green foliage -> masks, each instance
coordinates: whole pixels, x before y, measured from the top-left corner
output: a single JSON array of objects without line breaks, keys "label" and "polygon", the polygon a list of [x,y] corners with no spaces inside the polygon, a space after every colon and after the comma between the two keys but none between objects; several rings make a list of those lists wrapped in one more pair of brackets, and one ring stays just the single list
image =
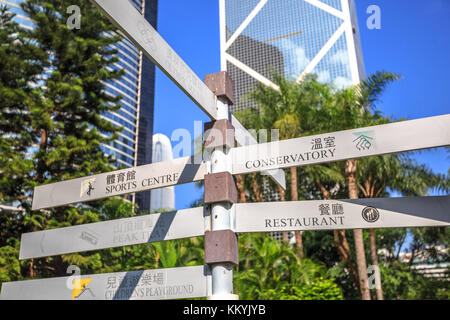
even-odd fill
[{"label": "green foliage", "polygon": [[23,32],[13,20],[14,15],[8,12],[7,8],[1,4],[0,9],[0,136],[0,198],[2,202],[12,201],[23,195],[24,187],[29,186],[28,173],[33,169],[33,162],[26,154],[27,148],[32,145],[35,141],[31,127],[32,120],[27,108],[37,95],[29,83],[35,82],[38,75],[42,69],[35,61],[41,57],[37,46],[23,36]]},{"label": "green foliage", "polygon": [[246,234],[239,237],[239,245],[240,257],[239,268],[235,275],[235,291],[241,299],[276,299],[303,300],[324,298],[329,299],[342,299],[342,292],[333,280],[327,276],[325,266],[308,259],[299,259],[295,249],[284,243],[279,242],[271,237],[263,234]]},{"label": "green foliage", "polygon": [[[21,4],[22,9],[35,24],[33,30],[21,29],[12,20],[12,16],[3,6],[0,10],[0,189],[0,203],[17,205],[24,209],[24,213],[1,215],[0,224],[8,229],[0,231],[0,248],[5,254],[12,251],[8,244],[14,239],[19,239],[21,233],[100,221],[104,219],[116,218],[115,214],[127,216],[134,211],[121,200],[107,204],[103,212],[98,211],[103,201],[92,202],[89,206],[73,206],[30,212],[32,188],[38,185],[112,170],[112,159],[104,155],[99,145],[109,143],[117,138],[116,133],[121,130],[100,116],[106,112],[117,110],[120,97],[114,98],[106,94],[103,84],[121,76],[124,72],[107,70],[109,66],[118,60],[110,46],[121,38],[110,34],[116,29],[89,1],[29,0]],[[78,253],[57,257],[25,260],[21,264],[21,277],[65,275],[68,264],[77,264],[84,270],[93,272],[103,267],[100,253]],[[66,10],[69,5],[77,5],[81,10],[82,28],[78,30],[69,30],[66,24],[68,16]],[[4,271],[13,278],[15,267]],[[16,257],[11,266],[20,265]]]},{"label": "green foliage", "polygon": [[446,279],[439,279],[427,278],[411,269],[411,266],[405,263],[396,261],[389,264],[380,266],[383,291],[385,298],[389,300],[432,299],[439,299],[448,300],[450,297],[450,282]]},{"label": "green foliage", "polygon": [[315,280],[310,284],[304,284],[296,286],[292,286],[286,285],[277,290],[273,289],[270,289],[262,293],[260,299],[263,300],[343,300],[342,290],[338,287],[336,283],[329,279],[319,278]]},{"label": "green foliage", "polygon": [[2,282],[15,281],[21,279],[21,273],[20,264],[17,258],[19,254],[19,247],[20,243],[16,240],[12,240],[9,245],[4,246],[0,248],[0,283]]},{"label": "green foliage", "polygon": [[[115,56],[116,50],[110,49],[110,45],[118,41],[120,37],[106,34],[115,29],[90,2],[78,0],[74,1],[46,0],[28,0],[21,5],[23,10],[35,23],[36,27],[26,32],[26,37],[37,44],[42,57],[38,63],[46,69],[46,76],[40,81],[39,94],[29,107],[34,131],[40,148],[33,154],[36,165],[33,181],[42,184],[111,170],[110,161],[100,150],[100,143],[108,144],[118,137],[114,134],[119,130],[112,123],[101,117],[105,112],[118,110],[120,97],[113,97],[104,92],[104,84],[119,77],[124,73],[117,71],[110,71],[106,68],[119,59]],[[76,5],[80,8],[82,29],[70,30],[67,26],[67,8],[71,5]]]}]

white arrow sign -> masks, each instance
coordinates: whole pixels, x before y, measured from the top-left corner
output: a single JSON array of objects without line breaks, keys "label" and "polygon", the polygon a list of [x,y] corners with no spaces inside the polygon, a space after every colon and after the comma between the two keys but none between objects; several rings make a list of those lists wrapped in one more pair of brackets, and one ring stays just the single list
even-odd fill
[{"label": "white arrow sign", "polygon": [[42,257],[109,248],[153,242],[192,237],[203,236],[205,231],[210,229],[209,224],[210,220],[204,213],[202,206],[178,211],[138,216],[101,222],[22,234],[19,259],[25,259]]},{"label": "white arrow sign", "polygon": [[236,205],[236,232],[258,232],[320,230],[345,229],[394,228],[401,227],[450,226],[450,196],[438,197],[375,198],[371,199],[339,200],[323,200],[280,202],[246,203]]},{"label": "white arrow sign", "polygon": [[146,20],[129,1],[125,0],[91,0],[94,4],[104,12],[108,17],[127,37],[131,41],[137,46],[184,92],[213,120],[217,120],[217,111],[216,98],[212,91],[204,84],[188,66]]},{"label": "white arrow sign", "polygon": [[55,207],[78,202],[85,202],[120,195],[192,182],[203,180],[204,176],[207,172],[207,164],[203,162],[199,164],[195,164],[195,157],[185,157],[177,159],[161,162],[105,173],[35,187],[33,198],[32,210]]},{"label": "white arrow sign", "polygon": [[205,266],[159,269],[101,274],[65,277],[12,282],[3,282],[1,291],[0,300],[151,300],[196,298],[209,296],[211,292],[211,279],[210,270]]},{"label": "white arrow sign", "polygon": [[232,149],[233,167],[233,174],[242,174],[259,171],[323,163],[370,156],[444,146],[450,145],[450,115],[439,116],[356,129],[267,143],[236,148]]}]

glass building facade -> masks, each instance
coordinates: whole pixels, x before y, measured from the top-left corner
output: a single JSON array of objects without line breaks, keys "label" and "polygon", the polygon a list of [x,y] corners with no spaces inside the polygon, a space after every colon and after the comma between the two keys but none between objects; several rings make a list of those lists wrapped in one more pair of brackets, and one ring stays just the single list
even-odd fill
[{"label": "glass building facade", "polygon": [[[234,105],[230,107],[231,111],[241,110],[252,107],[258,108],[257,104],[248,97],[248,93],[254,90],[256,84],[261,83],[278,90],[277,85],[272,81],[275,73],[300,83],[306,74],[316,74],[319,81],[333,84],[336,88],[343,88],[360,82],[365,76],[355,5],[353,0],[220,0],[221,70],[227,71],[234,83]],[[279,201],[280,197],[277,191],[270,186],[267,177],[264,177],[262,187],[264,201]],[[288,232],[287,237],[290,242],[295,242],[294,232]],[[274,237],[281,240],[282,233],[270,233]]]},{"label": "glass building facade", "polygon": [[221,68],[229,73],[234,82],[235,94],[235,104],[232,111],[258,106],[247,97],[247,93],[253,90],[255,84],[259,82],[276,89],[277,87],[273,82],[273,74],[277,73],[300,83],[305,75],[313,73],[317,75],[319,81],[332,83],[336,87],[341,88],[358,83],[365,77],[354,0],[220,0],[221,42]]},{"label": "glass building facade", "polygon": [[[120,109],[115,112],[105,112],[101,116],[117,126],[124,128],[119,134],[119,138],[107,145],[101,145],[102,152],[115,158],[115,167],[130,167],[150,163],[152,158],[152,147],[154,100],[155,72],[155,66],[127,37],[111,46],[117,50],[118,62],[110,66],[110,70],[125,70],[125,74],[119,79],[105,82],[105,92],[113,96],[122,96]],[[129,0],[146,18],[156,30],[158,0]],[[20,7],[21,0],[0,0],[0,5],[7,5],[10,11],[16,14],[15,21],[25,28],[34,28],[33,21],[26,16]],[[136,200],[141,210],[148,210],[150,206],[150,191],[136,194]]]}]

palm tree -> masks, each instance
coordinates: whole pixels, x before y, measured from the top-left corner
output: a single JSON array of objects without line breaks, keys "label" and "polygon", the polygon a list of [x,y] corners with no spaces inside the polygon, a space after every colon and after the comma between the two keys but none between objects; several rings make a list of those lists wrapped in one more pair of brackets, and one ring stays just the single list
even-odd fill
[{"label": "palm tree", "polygon": [[[300,85],[294,82],[286,79],[276,73],[273,77],[275,82],[279,88],[278,90],[258,84],[256,90],[250,93],[249,97],[255,101],[260,107],[259,111],[254,110],[236,114],[243,121],[251,122],[249,127],[268,129],[279,129],[280,140],[295,138],[309,134],[314,130],[315,110],[319,110],[324,103],[324,96],[329,96],[329,86],[317,82],[315,76],[308,76]],[[290,170],[290,181],[291,201],[299,201],[298,182],[298,168],[293,166]],[[303,258],[303,246],[302,235],[300,231],[296,231],[295,234],[299,256]],[[284,199],[284,192],[280,192],[280,197]]]},{"label": "palm tree", "polygon": [[253,299],[260,296],[264,291],[279,288],[281,280],[286,282],[290,267],[294,261],[294,265],[299,265],[298,260],[294,253],[288,246],[277,241],[272,238],[259,234],[246,234],[239,238],[240,246],[240,258],[239,269],[236,275],[239,294],[241,299]]},{"label": "palm tree", "polygon": [[[339,129],[342,130],[361,127],[374,124],[377,113],[373,113],[376,107],[375,104],[379,99],[388,84],[399,79],[399,75],[386,72],[376,72],[358,85],[337,91],[335,97],[335,109],[341,116],[332,120]],[[359,279],[359,286],[363,300],[370,300],[370,292],[368,286],[368,282],[367,271],[362,229],[354,229],[354,237],[356,257]],[[348,186],[349,199],[358,199],[358,186],[356,176],[358,160],[354,159],[350,159],[346,161],[345,170],[345,174]]]},{"label": "palm tree", "polygon": [[[359,84],[349,88],[334,91],[330,86],[318,83],[313,75],[300,84],[296,84],[279,76],[274,77],[276,84],[280,87],[278,91],[260,84],[255,91],[250,94],[251,98],[259,104],[261,110],[252,112],[252,117],[247,117],[261,128],[279,128],[281,139],[289,139],[306,135],[356,128],[375,124],[377,117],[375,110],[375,104],[389,83],[400,78],[396,74],[384,72],[378,72]],[[366,262],[363,239],[363,233],[362,229],[355,229],[354,234],[355,246],[359,285],[363,299],[370,299],[370,293],[368,289],[368,281],[366,269]],[[354,199],[358,198],[357,166],[357,159],[346,160],[344,173],[348,188],[349,197]],[[291,200],[298,200],[297,168],[291,168]],[[340,241],[341,254],[348,261],[349,254],[348,245],[344,234],[337,232],[336,237],[336,242]],[[301,234],[297,233],[298,240],[297,247],[302,250]],[[318,179],[312,179],[317,183]]]},{"label": "palm tree", "polygon": [[[280,130],[280,136],[281,140],[290,139],[300,136],[300,120],[298,115],[294,113],[288,113],[283,115],[281,119],[277,120],[274,124],[274,128]],[[297,167],[290,167],[291,187],[291,201],[298,201],[298,176]],[[298,249],[299,257],[303,258],[303,244],[301,231],[295,231],[295,236],[296,244]]]},{"label": "palm tree", "polygon": [[[304,170],[312,182],[313,180],[321,192],[324,200],[332,200],[332,195],[330,188],[337,188],[337,190],[342,189],[345,184],[345,178],[342,173],[343,171],[340,163],[331,163],[329,164],[324,164],[304,167],[306,168]],[[359,283],[359,276],[351,254],[350,246],[347,239],[345,230],[333,230],[334,242],[339,255],[344,265],[348,268],[356,283]],[[332,186],[327,188],[327,185]]]}]

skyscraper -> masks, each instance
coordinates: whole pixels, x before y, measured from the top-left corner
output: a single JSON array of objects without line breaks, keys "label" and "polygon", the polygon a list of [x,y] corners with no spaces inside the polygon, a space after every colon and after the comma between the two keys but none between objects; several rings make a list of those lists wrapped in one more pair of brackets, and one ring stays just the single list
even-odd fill
[{"label": "skyscraper", "polygon": [[[277,73],[289,79],[301,82],[306,74],[317,74],[319,82],[329,82],[339,88],[359,83],[365,76],[355,5],[353,0],[219,0],[220,6],[221,69],[228,72],[234,83],[235,104],[229,110],[234,111],[258,106],[255,102],[248,98],[247,94],[253,90],[258,82],[277,90],[277,86],[273,81],[273,74]],[[279,192],[271,189],[265,176],[262,185],[264,201],[279,201]],[[282,233],[271,233],[276,239],[282,238]],[[293,233],[288,233],[288,240],[295,241]]]},{"label": "skyscraper", "polygon": [[[151,163],[152,155],[153,117],[154,107],[155,66],[128,38],[123,38],[123,40],[111,46],[117,50],[119,61],[110,67],[110,70],[125,70],[125,74],[119,79],[105,82],[105,91],[112,96],[122,96],[120,109],[115,112],[105,112],[101,116],[117,126],[125,128],[119,134],[119,138],[107,145],[100,145],[103,152],[114,157],[116,167],[131,167]],[[156,30],[158,0],[129,0],[145,17]],[[10,11],[16,14],[15,21],[25,28],[32,29],[34,26],[33,21],[28,18],[20,8],[20,4],[24,0],[0,0],[0,4],[8,5]],[[147,211],[150,207],[150,191],[136,194],[136,201],[140,209]]]},{"label": "skyscraper", "polygon": [[227,71],[234,82],[235,94],[235,104],[231,111],[244,109],[256,105],[245,96],[257,82],[276,88],[272,75],[276,72],[288,78],[301,82],[304,76],[311,73],[317,74],[319,81],[332,83],[339,88],[359,83],[365,76],[354,0],[220,0],[221,56],[221,69]]},{"label": "skyscraper", "polygon": [[[171,210],[175,209],[175,199],[174,186],[151,190],[151,205],[150,207],[151,211],[166,210]],[[173,155],[171,143],[169,138],[162,134],[155,134],[153,138],[152,163],[171,160],[173,159]]]}]

